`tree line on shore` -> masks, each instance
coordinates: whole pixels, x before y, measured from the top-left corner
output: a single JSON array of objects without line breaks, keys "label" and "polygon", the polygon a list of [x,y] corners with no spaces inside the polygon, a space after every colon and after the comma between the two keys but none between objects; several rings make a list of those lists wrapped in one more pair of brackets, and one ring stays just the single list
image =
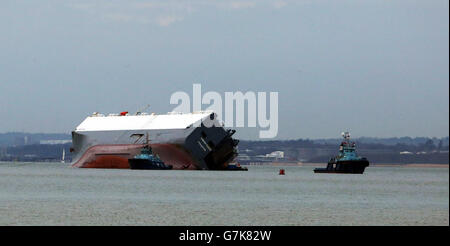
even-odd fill
[{"label": "tree line on shore", "polygon": [[[448,163],[449,138],[418,138],[404,137],[402,138],[356,138],[351,141],[356,141],[358,153],[366,157],[375,162],[382,163]],[[66,154],[66,160],[70,162],[71,156],[70,151],[71,143],[57,144],[45,144],[54,140],[58,141],[71,139],[70,134],[37,134],[15,133],[4,133],[0,135],[0,161],[57,161],[62,159],[63,148]],[[325,162],[336,153],[341,139],[320,139],[316,140],[306,139],[298,139],[296,140],[283,140],[255,141],[241,140],[239,144],[240,153],[253,156],[261,156],[276,151],[284,151],[287,158],[294,161],[321,162]]]}]

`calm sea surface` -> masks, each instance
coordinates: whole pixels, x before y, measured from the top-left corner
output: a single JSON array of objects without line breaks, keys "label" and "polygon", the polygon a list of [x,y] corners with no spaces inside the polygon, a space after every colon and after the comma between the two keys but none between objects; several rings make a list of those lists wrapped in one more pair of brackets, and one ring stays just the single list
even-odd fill
[{"label": "calm sea surface", "polygon": [[279,167],[250,166],[248,172],[184,171],[85,169],[71,168],[68,164],[52,163],[0,163],[0,225],[445,225],[449,226],[449,168],[415,168],[369,167],[363,175],[314,174],[311,167],[286,167],[286,176],[278,176]]}]

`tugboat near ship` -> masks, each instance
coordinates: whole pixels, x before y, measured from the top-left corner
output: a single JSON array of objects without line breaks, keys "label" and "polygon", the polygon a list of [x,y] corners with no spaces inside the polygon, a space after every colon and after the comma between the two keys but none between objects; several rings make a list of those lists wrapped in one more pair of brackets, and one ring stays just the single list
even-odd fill
[{"label": "tugboat near ship", "polygon": [[248,168],[244,167],[243,167],[238,163],[230,163],[225,170],[228,171],[248,171]]},{"label": "tugboat near ship", "polygon": [[338,156],[331,158],[328,163],[326,168],[318,168],[314,169],[314,173],[335,173],[358,174],[363,174],[365,168],[369,166],[369,162],[366,158],[358,156],[356,152],[356,145],[354,142],[350,142],[350,132],[345,132],[341,134],[344,138],[344,141],[341,143]]},{"label": "tugboat near ship", "polygon": [[155,170],[170,170],[174,167],[171,165],[166,165],[158,156],[154,154],[148,142],[148,134],[147,137],[147,141],[145,146],[141,149],[141,153],[133,158],[128,160],[130,167],[130,169],[134,169]]},{"label": "tugboat near ship", "polygon": [[134,169],[155,170],[169,170],[173,168],[174,167],[170,165],[166,165],[160,158],[153,154],[151,147],[148,145],[141,149],[141,153],[133,158],[128,160],[129,161],[130,169]]}]

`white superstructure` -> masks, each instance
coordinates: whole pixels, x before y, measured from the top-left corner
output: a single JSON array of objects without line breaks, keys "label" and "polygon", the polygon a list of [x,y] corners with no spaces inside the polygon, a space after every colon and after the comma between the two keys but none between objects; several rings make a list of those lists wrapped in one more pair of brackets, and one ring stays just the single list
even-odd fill
[{"label": "white superstructure", "polygon": [[148,115],[143,114],[139,115],[129,115],[119,116],[121,115],[103,116],[93,115],[88,117],[74,130],[78,132],[85,131],[97,131],[138,130],[151,130],[174,129],[184,129],[205,119],[208,119],[212,111],[202,111],[197,113],[184,114],[180,113],[171,113],[164,115],[158,115],[154,114]]}]

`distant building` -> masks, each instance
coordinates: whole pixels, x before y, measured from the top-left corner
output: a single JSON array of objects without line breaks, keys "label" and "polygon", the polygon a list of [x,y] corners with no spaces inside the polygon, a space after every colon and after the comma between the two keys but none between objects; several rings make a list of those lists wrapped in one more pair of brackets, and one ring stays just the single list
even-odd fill
[{"label": "distant building", "polygon": [[285,158],[285,153],[282,151],[276,151],[265,155],[261,155],[251,156],[247,154],[239,154],[237,161],[243,164],[260,164],[276,162],[282,162],[287,161]]},{"label": "distant building", "polygon": [[6,157],[7,155],[7,148],[5,147],[0,147],[0,159],[2,157]]},{"label": "distant building", "polygon": [[267,155],[264,157],[271,158],[280,159],[284,159],[284,152],[282,151],[276,151],[269,154],[265,154]]},{"label": "distant building", "polygon": [[404,151],[400,152],[400,155],[411,155],[414,153],[407,151]]},{"label": "distant building", "polygon": [[71,140],[41,140],[40,143],[42,145],[48,145],[65,144],[70,143],[73,141]]}]

